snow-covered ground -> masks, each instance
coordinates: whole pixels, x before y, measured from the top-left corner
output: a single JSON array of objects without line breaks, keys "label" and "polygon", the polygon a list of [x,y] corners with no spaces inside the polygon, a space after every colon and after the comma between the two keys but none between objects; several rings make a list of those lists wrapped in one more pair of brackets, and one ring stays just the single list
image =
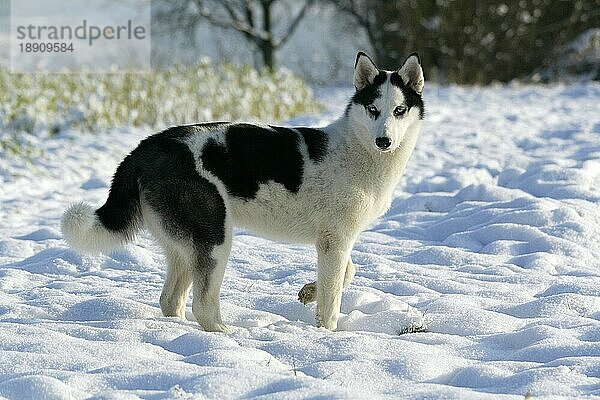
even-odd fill
[{"label": "snow-covered ground", "polygon": [[[330,332],[314,327],[314,306],[305,307],[296,300],[298,289],[315,278],[315,253],[311,248],[268,241],[246,232],[238,232],[222,291],[223,318],[233,329],[232,335],[204,333],[194,321],[188,306],[188,321],[161,317],[158,300],[165,271],[165,259],[147,233],[132,245],[109,256],[82,257],[66,247],[59,232],[60,215],[70,202],[84,200],[100,206],[106,197],[110,178],[119,160],[148,132],[126,129],[99,135],[64,134],[51,140],[31,140],[43,154],[32,161],[0,158],[0,398],[272,398],[444,398],[465,399],[600,398],[600,85],[502,88],[428,88],[425,94],[428,112],[422,135],[389,213],[361,235],[351,256],[359,269],[354,283],[344,292],[340,332]],[[331,89],[317,93],[330,110],[323,116],[294,119],[293,124],[324,124],[343,111],[349,89]],[[404,329],[425,327],[426,332],[400,334]]]}]

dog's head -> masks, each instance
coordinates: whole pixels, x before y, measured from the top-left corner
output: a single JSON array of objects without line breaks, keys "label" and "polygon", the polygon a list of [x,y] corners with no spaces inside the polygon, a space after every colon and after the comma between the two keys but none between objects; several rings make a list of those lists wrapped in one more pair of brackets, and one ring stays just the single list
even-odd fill
[{"label": "dog's head", "polygon": [[400,146],[408,129],[422,119],[424,115],[424,104],[422,98],[424,79],[419,57],[416,52],[408,56],[400,68],[395,71],[380,70],[365,53],[359,52],[356,59],[354,74],[354,84],[356,91],[349,104],[346,113],[354,125],[359,127],[361,139],[364,145],[381,152],[391,152]]}]

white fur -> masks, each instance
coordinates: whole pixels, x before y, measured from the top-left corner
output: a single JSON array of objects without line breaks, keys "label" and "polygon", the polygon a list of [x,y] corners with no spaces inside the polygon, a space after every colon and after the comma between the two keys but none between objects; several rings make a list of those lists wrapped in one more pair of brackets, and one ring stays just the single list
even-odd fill
[{"label": "white fur", "polygon": [[65,212],[61,222],[61,228],[64,239],[66,240],[70,247],[82,253],[88,253],[109,252],[126,243],[130,238],[123,234],[115,233],[106,229],[98,218],[93,207],[83,202],[71,205]]}]

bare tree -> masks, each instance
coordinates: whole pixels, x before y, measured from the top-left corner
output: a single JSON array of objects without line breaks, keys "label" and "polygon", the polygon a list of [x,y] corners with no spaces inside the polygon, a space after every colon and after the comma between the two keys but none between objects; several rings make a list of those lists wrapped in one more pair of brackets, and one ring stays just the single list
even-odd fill
[{"label": "bare tree", "polygon": [[[270,70],[274,70],[276,66],[275,52],[286,44],[315,0],[304,0],[301,7],[294,13],[290,10],[290,2],[283,0],[187,0],[175,2],[166,0],[161,0],[157,6],[156,16],[171,30],[178,30],[186,32],[190,41],[194,41],[194,33],[199,23],[205,21],[216,27],[237,32],[243,36],[261,55],[262,64]],[[288,11],[289,17],[285,26],[275,24],[273,20],[275,5]]]},{"label": "bare tree", "polygon": [[378,23],[375,13],[376,7],[383,5],[385,6],[387,2],[383,2],[376,0],[327,0],[327,2],[335,6],[340,11],[350,18],[357,25],[364,30],[371,45],[373,47],[374,57],[381,61],[385,55],[385,49],[383,45],[382,30]]}]

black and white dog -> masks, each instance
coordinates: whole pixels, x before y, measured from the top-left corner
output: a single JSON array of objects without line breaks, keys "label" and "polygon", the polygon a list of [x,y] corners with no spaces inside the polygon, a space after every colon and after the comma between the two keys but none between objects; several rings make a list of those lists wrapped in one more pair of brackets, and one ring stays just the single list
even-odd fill
[{"label": "black and white dog", "polygon": [[286,127],[219,122],[173,127],[145,139],[121,163],[115,172],[107,202],[97,210],[83,203],[73,205],[63,214],[62,233],[70,246],[82,252],[109,251],[133,239],[140,228],[146,227],[165,249],[169,271],[159,300],[163,315],[184,317],[189,288],[193,286],[193,314],[204,330],[228,332],[220,316],[219,293],[232,242],[232,226],[242,227],[273,239],[314,244],[318,255],[317,281],[304,286],[299,294],[300,302],[307,303],[317,300],[317,324],[331,330],[337,329],[342,290],[353,279],[355,268],[350,258],[351,249],[360,232],[389,208],[394,190],[412,152],[420,130],[424,113],[422,94],[424,79],[418,54],[411,54],[396,72],[381,70],[362,52],[357,55],[354,74],[355,92],[341,118],[324,128]]}]

